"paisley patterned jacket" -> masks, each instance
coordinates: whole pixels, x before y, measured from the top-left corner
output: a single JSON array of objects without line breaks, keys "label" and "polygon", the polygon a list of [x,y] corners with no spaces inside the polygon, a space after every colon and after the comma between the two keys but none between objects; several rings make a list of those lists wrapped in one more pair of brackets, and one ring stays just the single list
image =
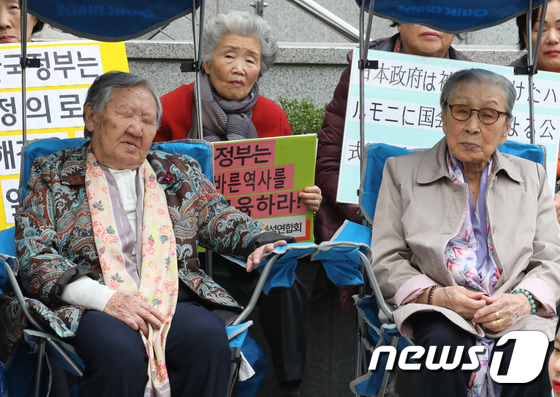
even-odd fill
[{"label": "paisley patterned jacket", "polygon": [[[65,285],[85,275],[104,283],[94,240],[91,215],[87,199],[85,184],[86,145],[80,148],[63,150],[52,155],[36,159],[32,166],[26,197],[16,215],[16,249],[20,264],[20,279],[31,313],[63,338],[74,336],[85,307],[67,305],[60,298]],[[197,245],[225,254],[246,257],[261,243],[278,240],[282,237],[266,230],[263,225],[228,205],[209,180],[203,175],[197,162],[187,156],[152,150],[146,155],[160,182],[172,173],[171,182],[163,185],[176,238],[179,278],[212,307],[240,310],[239,306],[231,296],[200,269],[197,257]],[[8,349],[12,349],[21,336],[23,328],[28,325],[14,297],[7,293],[0,296],[0,321],[7,331]]]}]

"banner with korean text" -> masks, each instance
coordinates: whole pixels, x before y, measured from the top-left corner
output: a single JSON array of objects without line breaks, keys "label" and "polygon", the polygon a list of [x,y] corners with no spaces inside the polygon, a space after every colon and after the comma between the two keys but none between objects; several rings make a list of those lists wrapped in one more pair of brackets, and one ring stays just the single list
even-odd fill
[{"label": "banner with korean text", "polygon": [[[28,43],[28,58],[40,59],[41,68],[28,68],[26,72],[27,88],[26,86],[27,140],[53,137],[64,138],[83,137],[83,105],[88,88],[97,76],[112,70],[129,71],[124,42],[107,43],[84,41],[58,42]],[[14,224],[13,214],[19,203],[18,189],[20,166],[20,153],[22,145],[22,128],[21,69],[20,64],[21,50],[19,44],[1,44],[0,49],[0,187],[2,195],[0,202],[0,231]]]},{"label": "banner with korean text", "polygon": [[[376,143],[385,143],[411,149],[433,147],[443,136],[439,99],[444,83],[453,72],[469,68],[483,68],[503,75],[514,84],[517,96],[513,112],[514,118],[508,140],[529,143],[528,76],[514,76],[512,67],[491,65],[370,50],[368,56],[369,60],[378,60],[380,66],[375,70],[364,70],[365,90],[365,141]],[[546,169],[550,187],[554,191],[557,164],[560,120],[560,73],[539,72],[533,79],[535,122],[535,143],[546,148]],[[359,91],[358,50],[354,50],[352,65],[337,197],[337,202],[358,203],[357,191],[359,187],[360,173]]]},{"label": "banner with korean text", "polygon": [[313,213],[299,200],[298,193],[306,187],[314,185],[316,150],[316,135],[300,135],[272,138],[214,143],[215,175],[215,184],[218,191],[234,206],[241,211],[265,224],[269,229],[278,233],[295,237],[298,242],[313,242]]}]

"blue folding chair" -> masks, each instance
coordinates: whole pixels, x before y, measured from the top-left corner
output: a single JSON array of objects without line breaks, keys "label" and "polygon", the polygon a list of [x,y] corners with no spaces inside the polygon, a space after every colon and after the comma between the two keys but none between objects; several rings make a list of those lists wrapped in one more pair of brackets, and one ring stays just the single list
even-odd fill
[{"label": "blue folding chair", "polygon": [[[367,280],[373,291],[373,295],[355,297],[359,318],[359,345],[357,365],[357,379],[351,383],[351,388],[356,394],[366,396],[383,396],[391,381],[390,372],[384,370],[387,357],[381,357],[380,364],[375,371],[368,371],[370,356],[374,349],[380,346],[389,345],[396,346],[399,351],[412,342],[405,338],[401,338],[394,323],[392,312],[384,300],[373,272],[372,266],[367,265],[365,268],[367,276]],[[412,151],[405,148],[384,144],[367,144],[364,152],[368,154],[362,172],[359,193],[360,207],[367,226],[357,225],[348,221],[337,234],[350,238],[371,241],[371,226],[373,222],[378,195],[381,184],[384,166],[387,158],[412,153]],[[500,152],[518,156],[544,165],[545,153],[545,147],[508,141],[497,148]],[[379,317],[380,308],[386,318],[383,322]]]},{"label": "blue folding chair", "polygon": [[[70,346],[36,321],[28,311],[26,302],[17,282],[18,263],[14,247],[15,226],[0,232],[0,262],[4,262],[0,269],[0,288],[7,282],[16,297],[20,307],[30,326],[24,332],[24,338],[35,357],[19,350],[11,360],[8,373],[10,386],[10,396],[14,397],[41,396],[46,395],[51,385],[44,375],[46,365],[51,366],[51,361],[78,376],[83,375],[83,364]],[[254,307],[261,290],[258,286],[252,297],[252,304],[248,305],[233,325],[226,327],[232,350],[232,375],[228,395],[250,396],[255,395],[266,372],[267,366],[264,352],[249,335],[247,331],[253,321],[243,322]],[[20,179],[20,197],[24,200],[32,163],[35,158],[48,155],[60,150],[82,146],[86,141],[82,139],[47,139],[28,142],[22,149],[22,163]],[[189,155],[198,161],[204,174],[212,180],[214,170],[213,145],[205,141],[189,139],[152,145],[152,149]],[[251,378],[237,385],[237,376],[241,351],[257,373]],[[263,266],[264,278],[275,261],[271,261],[267,266]],[[261,279],[261,288],[265,280]],[[76,389],[73,394],[77,395]]]}]

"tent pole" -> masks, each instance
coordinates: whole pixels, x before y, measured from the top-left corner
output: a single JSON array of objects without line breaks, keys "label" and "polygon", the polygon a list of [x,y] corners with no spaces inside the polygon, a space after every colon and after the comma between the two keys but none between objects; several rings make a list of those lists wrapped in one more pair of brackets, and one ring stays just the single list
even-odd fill
[{"label": "tent pole", "polygon": [[[377,66],[371,66],[368,59],[370,35],[372,26],[373,14],[371,10],[374,4],[375,0],[371,0],[368,17],[368,23],[365,32],[361,32],[361,36],[360,38],[363,42],[362,62],[360,68],[360,99],[361,109],[360,118],[361,116],[360,125],[360,172],[365,171],[364,166],[368,153],[364,153],[366,145],[365,140],[365,93],[364,70],[366,69],[377,68]],[[363,16],[362,18],[362,30],[363,28]]]},{"label": "tent pole", "polygon": [[[529,0],[529,3],[527,15],[527,50],[528,82],[529,116],[529,138],[531,144],[535,144],[534,108],[533,85],[533,77],[537,72],[537,67],[538,55],[540,48],[540,41],[542,38],[542,34],[545,18],[541,18],[539,22],[539,26],[535,48],[532,48],[532,27],[533,23],[532,19],[533,1]],[[547,1],[545,0],[543,3],[541,11],[541,15],[546,15]]]},{"label": "tent pole", "polygon": [[532,40],[532,8],[533,3],[532,0],[529,0],[529,5],[527,15],[527,62],[530,70],[528,76],[529,114],[529,135],[530,143],[534,145],[534,117],[533,80],[532,67],[533,63]]},{"label": "tent pole", "polygon": [[[533,51],[532,65],[531,75],[536,74],[537,72],[537,65],[538,57],[540,49],[545,18],[541,18],[539,21],[539,26],[536,43],[535,47]],[[549,1],[545,0],[543,3],[541,11],[541,15],[546,15],[548,2]],[[526,36],[529,37],[531,36]]]},{"label": "tent pole", "polygon": [[[533,80],[533,76],[537,73],[537,64],[541,41],[545,18],[540,18],[539,26],[535,48],[532,50],[532,0],[530,0],[530,10],[527,14],[527,27],[528,33],[527,37],[528,57],[528,64],[530,68],[528,77],[529,93],[529,106],[530,128],[530,143],[535,144],[536,132],[534,124],[535,123],[534,114]],[[547,3],[549,1],[545,0],[542,6],[541,15],[546,15]]]},{"label": "tent pole", "polygon": [[[360,128],[359,156],[360,160],[360,172],[362,172],[364,161],[364,155],[363,151],[365,146],[364,144],[365,134],[365,107],[364,100],[365,102],[364,83],[364,68],[359,66],[359,106]],[[367,59],[367,52],[364,34],[365,4],[366,0],[362,0],[360,9],[359,30],[359,60]],[[371,9],[371,2],[370,7]]]},{"label": "tent pole", "polygon": [[194,64],[196,65],[195,76],[195,95],[196,99],[195,103],[198,125],[197,139],[203,139],[203,127],[201,107],[200,78],[201,62],[200,58],[202,45],[202,31],[204,11],[204,0],[199,0],[201,10],[199,28],[201,32],[197,32],[196,25],[197,20],[196,15],[196,2],[193,0],[192,16],[193,38]]},{"label": "tent pole", "polygon": [[20,60],[22,89],[21,93],[22,99],[22,108],[21,115],[22,119],[21,123],[22,133],[22,144],[25,145],[27,139],[26,134],[27,129],[26,124],[27,113],[26,104],[26,79],[27,57],[27,0],[19,0],[20,4],[20,18],[21,56]]}]

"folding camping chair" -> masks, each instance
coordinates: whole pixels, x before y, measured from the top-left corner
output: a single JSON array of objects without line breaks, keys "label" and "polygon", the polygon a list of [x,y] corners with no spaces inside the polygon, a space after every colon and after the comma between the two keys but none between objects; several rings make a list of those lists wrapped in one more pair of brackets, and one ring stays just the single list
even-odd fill
[{"label": "folding camping chair", "polygon": [[[384,300],[371,265],[365,265],[368,285],[373,289],[373,295],[362,294],[355,297],[359,318],[358,337],[357,379],[351,382],[350,388],[358,395],[371,396],[383,396],[391,381],[389,371],[384,370],[387,357],[381,357],[380,364],[375,371],[368,371],[369,360],[374,349],[380,346],[387,345],[395,346],[400,351],[412,341],[401,337],[394,323],[391,310]],[[359,203],[367,227],[348,222],[342,227],[337,240],[342,236],[360,236],[360,239],[371,241],[371,227],[375,213],[375,209],[382,178],[383,169],[387,158],[407,154],[413,152],[405,148],[384,144],[367,144],[365,149],[367,154],[362,172],[359,193]],[[521,157],[544,165],[545,154],[545,148],[540,146],[509,141],[497,148],[502,152]],[[379,309],[385,314],[385,320],[379,317]]]},{"label": "folding camping chair", "polygon": [[[0,232],[0,260],[1,264],[0,281],[6,281],[15,295],[21,310],[29,323],[29,327],[24,332],[24,339],[37,355],[34,363],[29,361],[29,357],[17,357],[12,363],[19,361],[25,368],[34,367],[36,372],[31,371],[26,374],[25,386],[12,382],[12,396],[29,396],[33,387],[33,395],[39,397],[50,391],[50,384],[44,376],[45,364],[52,368],[52,361],[77,376],[83,375],[83,363],[74,352],[73,348],[37,322],[29,311],[24,297],[18,285],[17,278],[18,263],[14,245],[15,226]],[[241,350],[250,350],[244,354],[252,366],[259,360],[261,369],[266,373],[266,364],[262,364],[263,352],[246,332],[253,321],[243,322],[253,309],[264,284],[265,278],[274,262],[270,260],[268,264],[262,263],[260,267],[263,274],[250,303],[233,325],[226,327],[232,350],[232,372],[235,376],[230,377],[228,396],[236,396],[237,384],[237,376],[241,359]],[[86,142],[81,139],[47,139],[29,142],[22,150],[22,161],[20,181],[20,197],[25,197],[26,190],[32,162],[36,157],[48,155],[62,149],[80,147]],[[213,147],[209,142],[198,140],[183,140],[153,145],[152,148],[169,152],[187,154],[199,161],[204,174],[211,178],[213,174]],[[259,384],[265,374],[255,376]],[[258,385],[247,388],[256,392]],[[1,277],[5,270],[6,277]]]}]

